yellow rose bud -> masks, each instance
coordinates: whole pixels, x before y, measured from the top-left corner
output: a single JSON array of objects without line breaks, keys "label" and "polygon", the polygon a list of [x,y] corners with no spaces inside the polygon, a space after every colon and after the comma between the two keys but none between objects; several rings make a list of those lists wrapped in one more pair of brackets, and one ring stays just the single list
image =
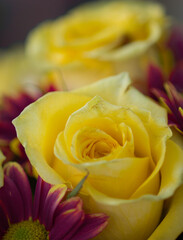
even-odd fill
[{"label": "yellow rose bud", "polygon": [[144,77],[144,70],[150,57],[154,44],[158,42],[167,25],[167,19],[164,13],[162,6],[156,3],[144,2],[134,1],[136,2],[124,1],[104,1],[87,4],[77,8],[66,15],[54,21],[50,21],[42,24],[30,33],[27,42],[27,51],[28,55],[33,57],[35,62],[37,58],[38,64],[43,63],[49,66],[56,66],[61,68],[68,89],[73,89],[80,86],[86,85],[92,82],[111,75],[125,71],[129,72],[135,82]]},{"label": "yellow rose bud", "polygon": [[[54,92],[46,95],[27,107],[13,122],[16,128],[19,139],[23,145],[32,164],[43,179],[51,183],[65,182],[75,187],[86,174],[86,169],[89,174],[81,193],[86,208],[92,212],[97,210],[108,214],[110,218],[108,227],[104,231],[97,239],[108,239],[147,240],[149,236],[151,240],[161,239],[174,240],[183,230],[182,226],[176,227],[181,222],[183,207],[180,202],[183,197],[181,188],[176,194],[169,211],[164,220],[160,223],[164,201],[173,196],[174,192],[182,185],[183,161],[183,150],[170,139],[172,134],[167,124],[167,112],[161,107],[132,87],[128,75],[124,73],[95,83],[89,86],[70,92]],[[171,225],[171,234],[166,233],[166,227]],[[176,216],[175,211],[180,213]]]}]

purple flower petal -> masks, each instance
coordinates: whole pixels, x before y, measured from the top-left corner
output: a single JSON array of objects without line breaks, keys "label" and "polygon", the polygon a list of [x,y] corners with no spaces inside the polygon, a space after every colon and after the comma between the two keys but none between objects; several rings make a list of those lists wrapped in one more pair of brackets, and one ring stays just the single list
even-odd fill
[{"label": "purple flower petal", "polygon": [[183,92],[183,62],[179,64],[177,64],[177,65],[171,73],[170,76],[169,81],[171,82],[178,92]]},{"label": "purple flower petal", "polygon": [[9,142],[10,141],[14,138],[16,137],[16,132],[14,126],[9,122],[1,121],[0,119],[0,139],[2,139]]},{"label": "purple flower petal", "polygon": [[[34,90],[30,93],[26,92],[20,92],[13,96],[2,96],[1,102],[0,115],[0,149],[2,150],[6,157],[6,162],[15,160],[19,163],[24,167],[25,167],[27,173],[31,176],[32,176],[32,168],[30,164],[26,155],[22,149],[22,147],[18,154],[10,147],[10,142],[17,137],[15,129],[11,121],[21,113],[23,109],[43,95],[49,91],[53,91],[58,89],[56,85],[54,85],[54,81],[50,84],[50,80],[49,79],[45,79],[47,83],[46,86],[41,86],[39,82],[39,84],[34,86]],[[18,155],[18,159],[17,156]]]},{"label": "purple flower petal", "polygon": [[168,122],[169,126],[177,126],[178,128],[177,124],[177,120],[174,114],[170,113],[168,115]]},{"label": "purple flower petal", "polygon": [[[60,214],[61,214],[71,209],[73,209],[77,207],[78,205],[81,206],[82,206],[82,200],[78,197],[75,197],[71,198],[63,202],[58,206],[56,211],[55,218]],[[74,227],[72,227],[72,228],[67,234],[64,238],[64,240],[67,240],[72,239],[72,238],[79,228],[83,223],[84,219],[84,213],[82,217],[77,223],[76,223]]]},{"label": "purple flower petal", "polygon": [[8,217],[10,221],[10,223],[16,223],[21,221],[24,220],[24,211],[23,206],[24,204],[22,200],[21,196],[17,187],[13,181],[8,177],[5,174],[4,181],[4,186],[0,188],[0,199],[3,203],[6,208],[6,210],[8,213]]},{"label": "purple flower petal", "polygon": [[64,240],[66,235],[79,223],[77,222],[83,221],[84,215],[84,213],[82,209],[82,203],[78,204],[76,208],[72,209],[66,211],[61,213],[55,220],[55,223],[51,230],[49,235],[50,239],[51,240],[58,240],[62,239]]},{"label": "purple flower petal", "polygon": [[0,200],[0,237],[3,236],[4,232],[5,233],[9,226],[8,221],[8,213],[6,208],[3,202]]},{"label": "purple flower petal", "polygon": [[63,184],[59,184],[61,185],[56,185],[51,187],[48,193],[44,203],[41,204],[44,204],[43,215],[39,217],[41,217],[41,224],[42,222],[45,226],[47,230],[50,230],[53,224],[53,220],[55,212],[55,211],[57,207],[58,206],[65,195],[67,190],[67,186]]},{"label": "purple flower petal", "polygon": [[34,199],[33,210],[33,220],[35,220],[39,218],[39,216],[42,216],[44,204],[46,197],[48,192],[51,187],[51,184],[49,184],[45,182],[44,182],[39,176],[37,182],[36,187]]},{"label": "purple flower petal", "polygon": [[85,216],[85,220],[83,224],[78,230],[77,233],[69,240],[86,240],[90,239],[94,237],[104,230],[108,223],[108,217],[104,214],[89,214]]},{"label": "purple flower petal", "polygon": [[20,194],[23,201],[24,215],[24,220],[27,220],[31,215],[32,217],[32,194],[29,182],[27,177],[24,171],[20,165],[15,162],[13,163],[9,163],[5,166],[4,171],[6,175],[7,176],[14,182]]},{"label": "purple flower petal", "polygon": [[79,221],[72,227],[72,230],[71,228],[65,236],[64,236],[63,240],[69,240],[73,239],[73,235],[74,237],[75,235],[78,230],[82,225],[84,221],[85,217],[84,211],[83,214]]},{"label": "purple flower petal", "polygon": [[156,89],[162,91],[164,91],[164,78],[161,71],[158,67],[151,65],[150,64],[148,71],[148,88],[149,94],[151,97],[156,99],[156,95],[155,97],[153,93],[152,94],[152,89]]},{"label": "purple flower petal", "polygon": [[47,86],[44,91],[47,93],[48,92],[58,91],[58,88],[53,84],[51,84]]},{"label": "purple flower petal", "polygon": [[82,200],[78,197],[75,197],[71,198],[59,204],[55,212],[55,216],[54,216],[55,218],[60,214],[70,209],[72,209],[76,208],[78,204],[81,204],[82,206]]},{"label": "purple flower petal", "polygon": [[179,108],[179,107],[183,107],[183,98],[181,94],[177,91],[173,85],[169,83],[168,86],[169,84],[168,88],[169,86],[168,93],[170,98],[173,102],[175,107],[176,107],[177,111]]},{"label": "purple flower petal", "polygon": [[176,91],[175,87],[169,82],[168,81],[165,85],[166,93],[162,91],[155,89],[152,90],[153,94],[165,104],[163,105],[166,105],[168,109],[168,117],[169,125],[178,128],[182,133],[183,129],[183,117],[181,113],[182,112],[178,110],[181,108],[183,108],[183,98],[181,94]]},{"label": "purple flower petal", "polygon": [[172,31],[172,32],[168,41],[168,46],[172,51],[174,55],[176,61],[180,61],[183,60],[183,34],[182,29],[174,28]]}]

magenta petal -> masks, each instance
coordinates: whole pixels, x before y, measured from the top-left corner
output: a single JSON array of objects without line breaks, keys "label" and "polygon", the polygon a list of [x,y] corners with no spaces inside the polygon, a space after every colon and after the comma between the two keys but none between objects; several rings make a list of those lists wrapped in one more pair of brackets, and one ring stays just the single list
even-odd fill
[{"label": "magenta petal", "polygon": [[161,71],[158,67],[151,65],[150,64],[148,71],[148,87],[149,95],[154,98],[155,98],[154,94],[152,94],[152,89],[156,89],[162,91],[164,91],[164,79],[163,75]]},{"label": "magenta petal", "polygon": [[174,114],[170,113],[168,115],[168,122],[169,126],[176,126],[177,124],[177,120]]},{"label": "magenta petal", "polygon": [[58,185],[56,185],[51,187],[48,193],[44,203],[43,202],[44,206],[43,213],[41,221],[45,226],[47,230],[50,230],[53,224],[53,219],[55,212],[55,211],[57,207],[58,206],[65,195],[67,190],[67,186],[62,184]]},{"label": "magenta petal", "polygon": [[59,90],[53,85],[55,84],[51,84],[48,86],[47,87],[45,90],[45,92],[51,92]]},{"label": "magenta petal", "polygon": [[9,122],[1,121],[0,122],[0,139],[7,140],[5,141],[10,141],[17,136],[16,135],[16,134],[14,126]]},{"label": "magenta petal", "polygon": [[81,221],[83,221],[84,215],[84,213],[82,209],[82,203],[79,203],[75,209],[71,209],[61,213],[55,220],[54,226],[52,228],[49,235],[50,239],[51,240],[58,240],[62,239],[64,240],[66,235]]},{"label": "magenta petal", "polygon": [[33,220],[40,218],[38,217],[42,215],[45,199],[50,188],[51,188],[51,184],[49,184],[45,182],[39,177],[38,178],[36,186],[35,194],[34,198],[33,211]]},{"label": "magenta petal", "polygon": [[[78,197],[74,197],[72,198],[71,198],[65,201],[59,205],[56,211],[59,212],[60,212],[60,214],[65,212],[69,210],[69,209],[73,209],[78,207],[76,206],[82,206],[82,200]],[[73,237],[74,235],[82,224],[83,224],[84,218],[85,217],[83,213],[83,215],[82,218],[76,223],[68,233],[64,236],[63,240],[68,240],[72,239],[72,235]]]},{"label": "magenta petal", "polygon": [[167,45],[168,45],[168,46],[172,51],[176,60],[179,61],[183,60],[183,34],[182,29],[174,28],[171,34]]},{"label": "magenta petal", "polygon": [[158,99],[164,102],[167,106],[168,108],[169,106],[170,110],[172,105],[170,100],[168,96],[165,92],[155,89],[152,89],[152,92],[157,98]]},{"label": "magenta petal", "polygon": [[183,98],[180,93],[178,93],[173,85],[170,82],[165,85],[167,93],[166,95],[164,92],[156,90],[153,90],[154,94],[159,98],[160,98],[163,103],[166,104],[169,109],[168,120],[169,120],[169,124],[170,126],[174,126],[183,131],[183,116],[182,116],[180,111],[179,110],[180,107],[183,107]]},{"label": "magenta petal", "polygon": [[69,240],[86,240],[90,239],[94,237],[104,230],[108,223],[108,217],[104,214],[89,214],[85,216],[85,220],[83,224],[78,230],[77,233]]},{"label": "magenta petal", "polygon": [[15,98],[14,101],[18,107],[20,113],[26,106],[27,106],[39,98],[41,95],[39,94],[36,96],[32,96],[25,92],[24,92],[20,94],[19,98]]},{"label": "magenta petal", "polygon": [[38,177],[36,186],[34,199],[33,210],[33,220],[36,220],[38,218],[39,214],[39,209],[40,201],[41,193],[42,179],[39,177]]},{"label": "magenta petal", "polygon": [[167,86],[167,91],[170,99],[174,106],[175,106],[176,110],[180,109],[179,108],[179,107],[183,107],[183,98],[182,96],[171,83],[168,83]]},{"label": "magenta petal", "polygon": [[65,236],[64,236],[63,240],[69,240],[73,239],[73,235],[74,237],[75,235],[78,230],[82,225],[84,221],[85,217],[84,211],[83,214],[81,218],[72,228],[72,230],[71,228]]},{"label": "magenta petal", "polygon": [[12,120],[20,114],[23,109],[31,103],[35,101],[37,98],[30,96],[26,93],[21,93],[18,97],[14,96],[16,97],[5,96],[3,99],[3,104],[8,112],[9,112],[9,116],[11,119]]},{"label": "magenta petal", "polygon": [[31,215],[32,217],[32,194],[29,182],[27,177],[24,171],[20,165],[15,162],[13,163],[9,163],[5,166],[4,170],[6,175],[14,182],[17,188],[18,189],[24,204],[23,203],[24,211],[24,220],[28,219]]},{"label": "magenta petal", "polygon": [[1,240],[1,236],[5,233],[9,226],[8,221],[8,213],[6,208],[3,202],[0,200],[0,238]]},{"label": "magenta petal", "polygon": [[10,221],[10,223],[15,223],[24,220],[24,211],[23,206],[24,204],[22,200],[21,196],[17,187],[13,181],[8,177],[5,174],[4,181],[4,186],[0,188],[0,199],[3,203],[8,213],[8,217]]},{"label": "magenta petal", "polygon": [[182,92],[183,90],[183,63],[179,63],[181,64],[177,64],[177,65],[171,73],[170,76],[169,80],[174,86],[178,92]]},{"label": "magenta petal", "polygon": [[55,212],[55,217],[56,217],[62,213],[67,211],[67,210],[76,208],[78,204],[81,204],[82,206],[82,200],[78,197],[73,197],[71,198],[67,200],[66,200],[60,204],[58,206]]}]

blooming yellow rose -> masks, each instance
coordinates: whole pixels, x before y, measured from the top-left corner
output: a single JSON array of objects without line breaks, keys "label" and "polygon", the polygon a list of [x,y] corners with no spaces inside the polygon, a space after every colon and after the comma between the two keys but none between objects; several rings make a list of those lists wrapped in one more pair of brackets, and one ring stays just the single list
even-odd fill
[{"label": "blooming yellow rose", "polygon": [[[148,240],[148,236],[150,240],[173,240],[180,234],[183,229],[181,222],[183,207],[181,200],[183,193],[181,188],[176,194],[166,218],[159,225],[165,200],[172,196],[182,183],[183,163],[183,150],[170,139],[172,133],[167,124],[167,111],[143,95],[130,85],[130,78],[124,73],[95,83],[89,86],[70,92],[54,92],[46,95],[27,107],[14,122],[19,139],[23,145],[32,164],[43,179],[51,183],[67,182],[74,187],[88,171],[89,175],[81,192],[86,208],[90,211],[102,211],[110,216],[109,225],[98,239]],[[171,232],[165,228],[171,224]]]},{"label": "blooming yellow rose", "polygon": [[113,75],[122,71],[128,71],[136,82],[143,77],[145,65],[147,64],[147,60],[154,44],[159,40],[167,24],[167,20],[165,16],[163,8],[159,4],[155,3],[134,1],[104,1],[87,4],[77,8],[65,16],[54,21],[50,21],[42,24],[30,33],[27,43],[27,54],[38,60],[38,64],[42,63],[55,66],[61,67],[65,81],[69,89],[82,86],[110,75]]},{"label": "blooming yellow rose", "polygon": [[53,83],[56,86],[61,89],[62,83],[62,78],[58,71],[52,69],[51,73],[48,68],[45,72],[45,70],[38,68],[40,67],[35,67],[32,63],[25,55],[23,47],[20,47],[0,52],[0,97],[3,95],[17,94],[17,92],[24,90],[30,91],[34,90],[35,86],[43,87],[43,85],[49,84]]}]

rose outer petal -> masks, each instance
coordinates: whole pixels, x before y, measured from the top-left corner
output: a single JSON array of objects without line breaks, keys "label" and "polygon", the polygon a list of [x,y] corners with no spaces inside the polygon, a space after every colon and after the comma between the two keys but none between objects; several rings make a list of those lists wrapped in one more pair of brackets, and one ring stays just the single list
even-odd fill
[{"label": "rose outer petal", "polygon": [[136,107],[140,109],[144,109],[152,113],[153,118],[159,123],[165,125],[167,125],[167,114],[165,109],[157,104],[151,99],[141,93],[137,90],[131,86],[131,81],[128,74],[126,73],[122,73],[115,76],[109,77],[105,79],[101,80],[90,85],[79,89],[74,90],[73,92],[80,94],[85,95],[92,97],[96,96],[97,95],[101,97],[110,103],[115,104],[119,106],[130,107]]},{"label": "rose outer petal", "polygon": [[97,239],[101,240],[106,239],[106,240],[111,239],[134,239],[143,240],[147,239],[154,230],[159,223],[162,211],[163,204],[163,200],[148,199],[124,200],[115,198],[111,198],[97,191],[91,185],[87,184],[87,189],[91,197],[88,200],[87,205],[88,209],[92,212],[99,211],[99,210],[110,216],[108,225],[106,229],[99,235]]},{"label": "rose outer petal", "polygon": [[27,107],[13,122],[16,127],[18,137],[22,144],[25,148],[26,153],[31,163],[36,169],[41,177],[46,181],[53,184],[58,184],[65,181],[58,175],[55,170],[54,170],[49,166],[53,164],[54,155],[53,154],[53,147],[57,136],[59,132],[63,130],[66,122],[71,113],[82,107],[90,98],[86,96],[80,96],[72,93],[64,92],[56,92],[47,94],[41,98],[37,101]]},{"label": "rose outer petal", "polygon": [[148,240],[174,240],[182,233],[183,229],[183,223],[182,219],[183,213],[183,184],[176,192],[173,197],[170,206],[168,213],[153,233]]}]

